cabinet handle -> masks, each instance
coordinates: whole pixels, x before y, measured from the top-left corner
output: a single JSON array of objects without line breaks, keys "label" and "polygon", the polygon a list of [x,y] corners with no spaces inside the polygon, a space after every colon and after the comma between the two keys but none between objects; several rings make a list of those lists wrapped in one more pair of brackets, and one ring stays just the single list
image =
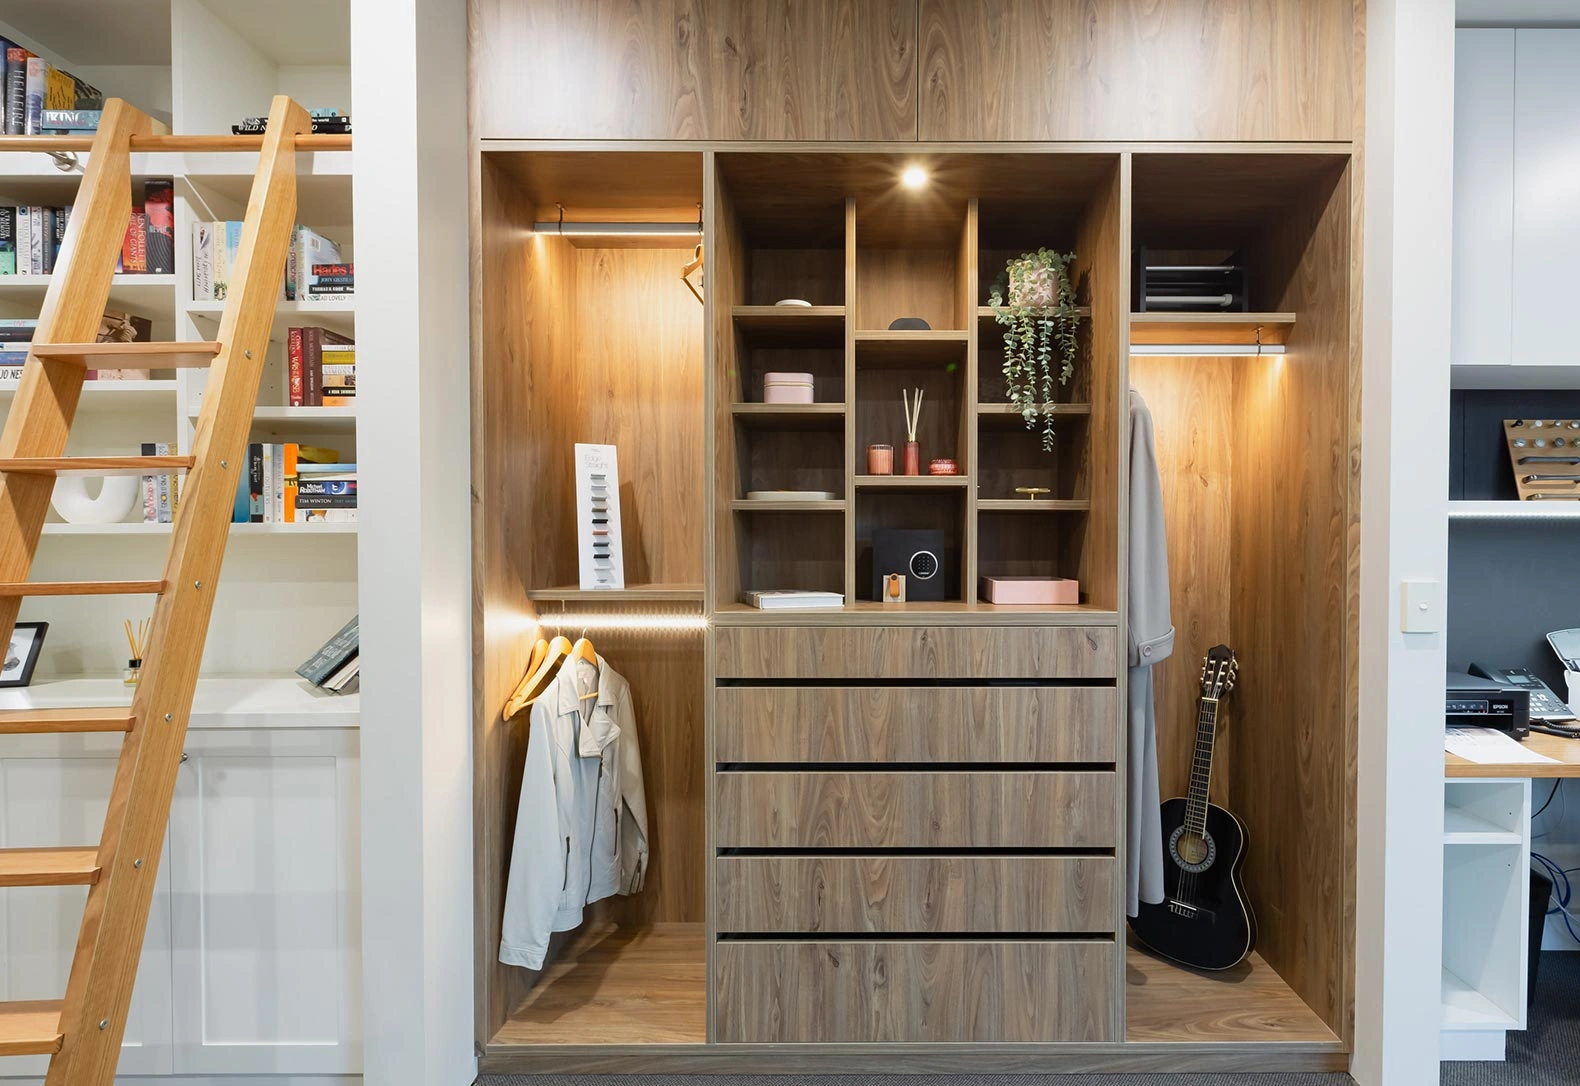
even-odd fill
[{"label": "cabinet handle", "polygon": [[180,764],[186,764],[190,758],[187,752],[182,752],[180,759]]}]

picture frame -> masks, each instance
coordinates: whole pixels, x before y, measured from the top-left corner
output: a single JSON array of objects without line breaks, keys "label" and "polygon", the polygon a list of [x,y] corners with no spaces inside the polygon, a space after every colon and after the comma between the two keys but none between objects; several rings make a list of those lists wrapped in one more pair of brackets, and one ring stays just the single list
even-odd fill
[{"label": "picture frame", "polygon": [[10,643],[0,670],[0,688],[29,687],[48,628],[48,622],[17,622],[11,636]]}]

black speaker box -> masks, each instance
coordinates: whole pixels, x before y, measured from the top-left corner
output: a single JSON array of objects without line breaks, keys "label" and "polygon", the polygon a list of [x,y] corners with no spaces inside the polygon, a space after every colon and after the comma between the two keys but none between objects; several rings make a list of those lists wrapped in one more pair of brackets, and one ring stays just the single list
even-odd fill
[{"label": "black speaker box", "polygon": [[905,576],[906,601],[936,602],[946,600],[945,539],[943,531],[934,529],[875,529],[872,538],[873,599],[883,599],[882,582],[886,575],[896,573]]}]

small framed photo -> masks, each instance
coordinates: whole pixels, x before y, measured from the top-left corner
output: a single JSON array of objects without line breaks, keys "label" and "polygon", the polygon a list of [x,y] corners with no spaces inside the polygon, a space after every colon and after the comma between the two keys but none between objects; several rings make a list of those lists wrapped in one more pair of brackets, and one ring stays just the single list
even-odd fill
[{"label": "small framed photo", "polygon": [[0,674],[0,688],[25,687],[29,685],[47,632],[48,622],[17,622],[15,626]]}]

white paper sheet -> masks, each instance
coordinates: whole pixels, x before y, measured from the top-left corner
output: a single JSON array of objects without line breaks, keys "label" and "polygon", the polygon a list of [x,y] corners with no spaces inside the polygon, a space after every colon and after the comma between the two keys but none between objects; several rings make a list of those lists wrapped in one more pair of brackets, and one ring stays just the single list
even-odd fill
[{"label": "white paper sheet", "polygon": [[1507,733],[1489,728],[1464,726],[1446,728],[1445,750],[1469,761],[1480,764],[1497,763],[1553,763],[1557,760],[1528,749]]}]

